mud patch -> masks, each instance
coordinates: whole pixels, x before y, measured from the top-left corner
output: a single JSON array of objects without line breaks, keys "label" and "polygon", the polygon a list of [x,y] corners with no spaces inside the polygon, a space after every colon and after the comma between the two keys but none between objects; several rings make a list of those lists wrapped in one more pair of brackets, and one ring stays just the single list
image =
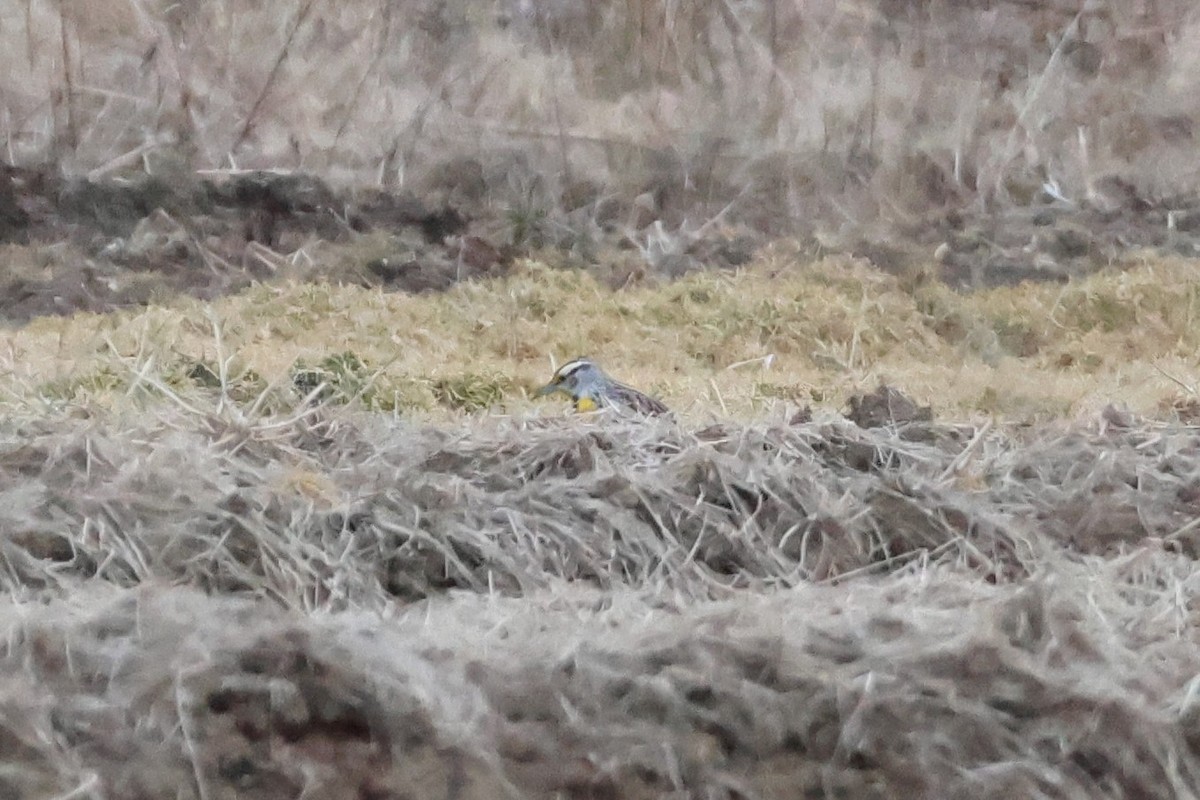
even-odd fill
[{"label": "mud patch", "polygon": [[893,387],[880,386],[876,391],[865,395],[855,395],[849,399],[850,411],[848,418],[854,423],[865,428],[879,427],[885,425],[897,425],[912,422],[932,422],[933,416],[931,407],[919,407],[909,398]]},{"label": "mud patch", "polygon": [[[457,281],[503,273],[513,253],[476,236],[464,236],[471,221],[451,207],[428,208],[413,196],[370,191],[338,193],[312,176],[265,173],[240,174],[217,180],[186,176],[174,181],[157,178],[92,181],[60,178],[53,170],[5,168],[0,175],[0,239],[5,242],[6,266],[0,288],[10,300],[3,309],[6,320],[18,323],[39,315],[111,310],[165,300],[177,292],[210,299],[274,277],[366,283],[404,291],[442,290]],[[329,244],[340,249],[317,258],[296,256]]]},{"label": "mud patch", "polygon": [[699,269],[746,264],[761,240],[753,235],[717,233],[688,240],[679,251],[643,253],[643,269],[601,263],[633,244],[620,232],[624,223],[615,217],[598,229],[591,211],[608,201],[597,196],[574,216],[551,220],[536,209],[500,211],[483,207],[477,194],[428,189],[429,202],[414,194],[373,189],[336,190],[312,175],[254,172],[207,178],[188,173],[168,179],[148,176],[94,181],[62,178],[55,169],[0,167],[0,244],[7,255],[0,288],[10,300],[1,313],[8,322],[23,322],[40,315],[119,309],[159,302],[179,293],[208,299],[240,290],[252,282],[274,279],[347,282],[415,293],[446,290],[460,281],[503,275],[516,257],[550,249],[562,267],[591,269],[608,284],[622,284],[652,275],[674,277]]},{"label": "mud patch", "polygon": [[252,282],[279,279],[346,282],[409,292],[441,292],[462,281],[504,275],[517,257],[532,256],[560,268],[585,269],[610,286],[678,278],[699,270],[735,268],[747,264],[772,237],[798,237],[801,253],[841,251],[865,257],[879,269],[910,278],[928,275],[964,290],[1031,280],[1062,281],[1124,262],[1133,248],[1191,254],[1200,252],[1200,205],[1183,200],[1136,204],[1104,212],[1052,204],[987,214],[949,212],[915,224],[851,226],[836,237],[808,238],[815,220],[798,221],[792,230],[760,231],[744,224],[705,227],[698,233],[664,227],[661,215],[669,213],[652,192],[626,198],[591,191],[570,199],[580,207],[489,207],[486,193],[449,191],[435,184],[425,195],[369,189],[337,190],[311,175],[261,172],[205,177],[194,175],[93,180],[62,178],[54,169],[0,167],[0,244],[6,257],[0,287],[8,299],[2,318],[19,323],[41,315],[119,309],[162,302],[179,293],[209,299],[243,289]]},{"label": "mud patch", "polygon": [[959,210],[929,215],[918,223],[876,224],[855,229],[824,242],[825,246],[863,256],[883,271],[902,276],[927,273],[957,289],[966,291],[1033,281],[1063,282],[1128,262],[1135,251],[1193,257],[1200,254],[1200,230],[1193,221],[1200,217],[1200,204],[1195,197],[1176,197],[1153,202],[1139,201],[1104,210],[1059,202],[1050,199],[1025,207],[997,209],[988,213]]}]

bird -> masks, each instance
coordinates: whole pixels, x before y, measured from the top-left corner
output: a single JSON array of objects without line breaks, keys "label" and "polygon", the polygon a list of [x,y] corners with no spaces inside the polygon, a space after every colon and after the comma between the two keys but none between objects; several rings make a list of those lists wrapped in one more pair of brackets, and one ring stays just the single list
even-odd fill
[{"label": "bird", "polygon": [[607,408],[648,416],[654,416],[668,413],[667,407],[658,400],[611,378],[590,357],[582,356],[565,363],[556,371],[550,381],[535,393],[539,397],[562,392],[571,397],[578,412],[587,412]]}]

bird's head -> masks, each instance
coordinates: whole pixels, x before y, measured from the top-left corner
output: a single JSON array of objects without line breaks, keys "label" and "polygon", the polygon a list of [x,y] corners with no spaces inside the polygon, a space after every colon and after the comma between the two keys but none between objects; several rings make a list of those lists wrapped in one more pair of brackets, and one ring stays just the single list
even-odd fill
[{"label": "bird's head", "polygon": [[538,390],[535,396],[543,396],[556,393],[562,393],[577,397],[583,394],[585,390],[603,379],[603,373],[597,365],[590,359],[586,357],[578,357],[564,364],[556,371],[549,382]]}]

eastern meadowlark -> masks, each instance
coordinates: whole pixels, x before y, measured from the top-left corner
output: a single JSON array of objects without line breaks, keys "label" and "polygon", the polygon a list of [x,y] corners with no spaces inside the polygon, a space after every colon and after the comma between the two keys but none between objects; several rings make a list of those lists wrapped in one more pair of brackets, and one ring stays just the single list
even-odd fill
[{"label": "eastern meadowlark", "polygon": [[549,382],[538,390],[535,396],[543,396],[555,393],[563,393],[571,396],[577,411],[584,412],[607,408],[644,415],[658,415],[667,413],[668,409],[659,401],[611,378],[594,362],[586,357],[579,357],[568,362],[559,368]]}]

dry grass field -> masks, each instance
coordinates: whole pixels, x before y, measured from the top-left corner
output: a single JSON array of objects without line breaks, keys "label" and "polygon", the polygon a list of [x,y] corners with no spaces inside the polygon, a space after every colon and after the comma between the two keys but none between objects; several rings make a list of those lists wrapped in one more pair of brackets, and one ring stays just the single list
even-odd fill
[{"label": "dry grass field", "polygon": [[[265,284],[210,304],[187,299],[137,312],[45,317],[3,334],[5,423],[0,458],[4,656],[0,719],[6,761],[0,784],[11,797],[799,797],[1189,797],[1197,785],[1195,559],[1200,556],[1200,439],[1195,420],[1197,282],[1191,261],[1157,261],[1071,283],[957,294],[935,283],[914,289],[845,257],[807,264],[772,252],[745,270],[613,291],[588,275],[524,262],[508,277],[422,297],[325,284]],[[559,401],[528,398],[551,365],[587,345],[615,371],[668,400],[677,418],[641,421],[571,414]],[[886,381],[933,408],[934,419],[900,410],[894,425],[847,410],[847,399]]]},{"label": "dry grass field", "polygon": [[[221,0],[187,3],[22,0],[0,7],[0,622],[0,799],[646,800],[1200,798],[1200,198],[1194,190],[1198,15],[1184,0],[1132,3],[552,0]],[[673,408],[661,419],[573,413],[563,399],[532,397],[557,364],[584,353]]]}]

